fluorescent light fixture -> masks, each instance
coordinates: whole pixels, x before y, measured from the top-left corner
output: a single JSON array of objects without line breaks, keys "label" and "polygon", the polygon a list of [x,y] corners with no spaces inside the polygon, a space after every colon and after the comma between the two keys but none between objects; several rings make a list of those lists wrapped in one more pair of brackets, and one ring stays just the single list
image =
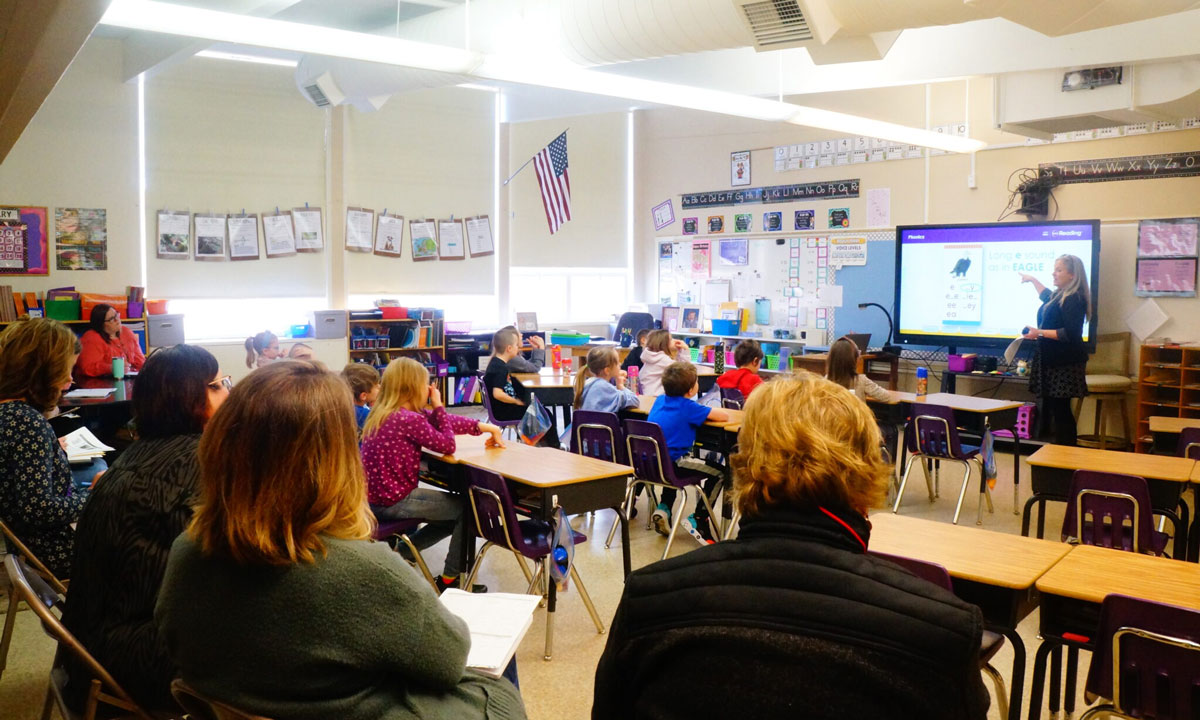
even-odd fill
[{"label": "fluorescent light fixture", "polygon": [[467,89],[486,91],[497,93],[501,90],[496,86],[473,83],[460,83],[456,87]]},{"label": "fluorescent light fixture", "polygon": [[289,67],[296,67],[299,63],[293,60],[248,54],[206,50],[196,52],[195,57],[264,64],[269,65]]},{"label": "fluorescent light fixture", "polygon": [[117,27],[336,57],[471,76],[484,80],[502,81],[567,90],[775,122],[785,122],[843,133],[868,136],[953,152],[974,152],[986,146],[984,142],[857,116],[745,95],[626,76],[580,67],[561,60],[529,60],[497,55],[485,55],[456,48],[389,37],[148,0],[113,0],[99,24]]}]

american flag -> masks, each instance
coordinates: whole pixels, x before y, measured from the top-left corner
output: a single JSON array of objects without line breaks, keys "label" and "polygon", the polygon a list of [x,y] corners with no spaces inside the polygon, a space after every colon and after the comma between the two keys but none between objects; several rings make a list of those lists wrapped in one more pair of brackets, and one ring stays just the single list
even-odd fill
[{"label": "american flag", "polygon": [[568,171],[567,140],[565,131],[534,157],[534,164],[549,227],[550,233],[554,234],[565,222],[571,219],[570,200],[570,187]]}]

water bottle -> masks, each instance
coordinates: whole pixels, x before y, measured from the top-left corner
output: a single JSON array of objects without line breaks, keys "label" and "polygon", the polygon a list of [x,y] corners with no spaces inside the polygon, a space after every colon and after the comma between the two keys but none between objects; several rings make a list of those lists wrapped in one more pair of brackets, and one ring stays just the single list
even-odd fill
[{"label": "water bottle", "polygon": [[781,372],[786,372],[790,370],[790,362],[791,348],[784,346],[779,349],[777,369]]},{"label": "water bottle", "polygon": [[928,387],[928,369],[924,367],[918,367],[916,371],[916,395],[921,396],[927,395]]},{"label": "water bottle", "polygon": [[641,394],[639,370],[637,366],[631,365],[627,370],[627,388],[636,394]]},{"label": "water bottle", "polygon": [[714,370],[718,375],[723,373],[725,370],[725,347],[723,342],[719,342],[715,345],[714,352]]},{"label": "water bottle", "polygon": [[552,349],[552,368],[557,371],[562,369],[562,358],[561,345],[555,344]]}]

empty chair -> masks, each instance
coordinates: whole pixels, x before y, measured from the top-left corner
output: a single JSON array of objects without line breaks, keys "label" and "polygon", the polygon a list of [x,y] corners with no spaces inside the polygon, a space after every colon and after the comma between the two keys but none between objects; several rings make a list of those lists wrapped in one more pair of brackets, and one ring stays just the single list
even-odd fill
[{"label": "empty chair", "polygon": [[720,388],[721,404],[723,408],[741,410],[745,401],[745,397],[740,391],[735,388],[725,388]]},{"label": "empty chair", "polygon": [[390,547],[399,552],[396,542],[402,543],[413,559],[409,562],[417,567],[429,584],[438,592],[438,587],[435,579],[424,560],[422,555],[409,536],[424,521],[419,519],[407,519],[403,520],[387,520],[379,521],[372,535],[373,540],[388,543]]},{"label": "empty chair", "polygon": [[1154,529],[1149,491],[1145,479],[1136,476],[1081,470],[1074,472],[1061,534],[1063,540],[1135,552],[1144,552],[1162,555],[1169,536]]},{"label": "empty chair", "polygon": [[615,413],[581,410],[576,410],[573,415],[573,421],[570,442],[571,451],[577,454],[620,464],[628,464],[624,433],[619,418]]},{"label": "empty chair", "polygon": [[171,687],[172,694],[181,707],[186,711],[191,720],[270,720],[262,716],[250,714],[223,703],[205,697],[185,683],[182,679],[177,679],[172,682]]},{"label": "empty chair", "polygon": [[1089,700],[1095,696],[1112,701],[1089,709],[1080,720],[1102,717],[1126,718],[1196,718],[1200,710],[1200,614],[1192,610],[1115,594],[1106,596],[1101,607],[1100,628],[1088,675],[1086,687]]},{"label": "empty chair", "polygon": [[972,463],[979,465],[980,487],[980,498],[976,524],[982,524],[982,508],[985,498],[990,512],[994,511],[991,495],[984,474],[978,447],[961,445],[953,409],[945,406],[932,404],[913,405],[914,416],[905,429],[905,442],[910,455],[900,482],[893,508],[894,513],[898,512],[914,461],[920,460],[926,473],[930,502],[934,501],[935,493],[924,462],[931,460],[948,461],[963,464],[964,476],[957,502],[953,520],[954,525],[958,522],[967,488],[970,482]]},{"label": "empty chair", "polygon": [[1181,431],[1178,439],[1176,452],[1177,456],[1192,459],[1200,460],[1200,427],[1185,428]]},{"label": "empty chair", "polygon": [[[42,563],[29,550],[4,523],[0,520],[0,531],[3,535],[8,552],[22,557],[34,570],[56,592],[61,595],[65,595],[67,591],[66,585],[62,582]],[[9,601],[2,635],[0,635],[0,677],[4,671],[15,625],[16,615],[19,603],[19,596],[9,587]]]},{"label": "empty chair", "polygon": [[520,419],[508,420],[502,420],[497,418],[493,410],[493,404],[494,400],[491,396],[488,388],[483,382],[483,373],[479,373],[479,385],[481,392],[482,403],[488,417],[488,422],[501,427],[504,432],[512,431],[514,436],[520,423]]},{"label": "empty chair", "polygon": [[[701,483],[711,477],[701,472],[681,472],[671,461],[661,427],[655,423],[639,420],[624,420],[628,457],[635,473],[627,497],[626,514],[630,512],[635,487],[639,485],[684,490],[695,486],[699,501],[703,502],[708,511],[710,522],[715,522],[716,518],[710,500],[702,490]],[[686,492],[679,492],[676,499],[676,506],[672,510],[672,523],[661,559],[666,559],[679,525],[684,515],[683,510],[686,504]],[[713,526],[714,538],[724,535],[719,528]],[[723,488],[719,485],[714,493],[716,497]]]},{"label": "empty chair", "polygon": [[[487,541],[480,550],[464,587],[471,587],[478,571],[490,549],[497,546],[512,551],[529,583],[526,593],[532,593],[540,581],[551,582],[549,565],[553,544],[553,528],[549,522],[535,519],[518,520],[506,482],[500,475],[470,466],[468,494],[478,533]],[[605,627],[597,612],[574,564],[571,565],[570,575],[599,633],[604,633]],[[554,607],[548,607],[544,658],[548,660],[552,658]],[[587,542],[587,536],[574,530],[574,544]],[[525,557],[538,563],[537,571],[530,574]]]}]

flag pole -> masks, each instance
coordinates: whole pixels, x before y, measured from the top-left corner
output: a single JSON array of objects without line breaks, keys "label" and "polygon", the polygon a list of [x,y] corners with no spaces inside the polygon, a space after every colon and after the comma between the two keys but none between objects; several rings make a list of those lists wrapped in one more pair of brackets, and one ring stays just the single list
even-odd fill
[{"label": "flag pole", "polygon": [[[536,158],[537,154],[536,152],[535,155],[531,157],[506,179],[503,181],[502,186],[505,186],[531,163]],[[564,134],[569,131],[569,127],[561,131],[560,135]]]}]

